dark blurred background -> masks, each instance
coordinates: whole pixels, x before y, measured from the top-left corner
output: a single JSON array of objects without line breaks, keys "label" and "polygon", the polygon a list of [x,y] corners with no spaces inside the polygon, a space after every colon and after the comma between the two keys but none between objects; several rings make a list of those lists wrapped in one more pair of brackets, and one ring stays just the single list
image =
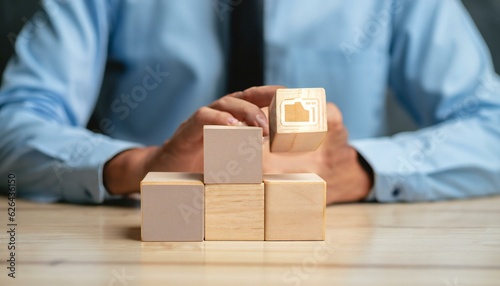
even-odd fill
[{"label": "dark blurred background", "polygon": [[500,74],[500,1],[496,0],[464,0],[462,1],[474,20],[481,33],[485,39],[491,53],[495,67],[496,73]]}]

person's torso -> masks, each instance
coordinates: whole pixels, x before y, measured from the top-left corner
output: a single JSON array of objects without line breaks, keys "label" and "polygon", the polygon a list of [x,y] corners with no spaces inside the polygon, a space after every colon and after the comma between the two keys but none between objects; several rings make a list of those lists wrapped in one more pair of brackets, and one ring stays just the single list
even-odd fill
[{"label": "person's torso", "polygon": [[[113,137],[148,144],[159,144],[172,135],[176,128],[196,110],[223,95],[226,77],[226,59],[228,43],[227,30],[232,9],[238,9],[236,1],[130,1],[122,1],[113,19],[114,27],[110,36],[109,63],[99,102],[94,117],[101,123],[101,129]],[[325,87],[328,100],[339,106],[352,139],[385,135],[387,122],[385,109],[390,58],[389,51],[392,27],[391,18],[394,11],[392,1],[290,0],[274,0],[265,2],[264,26],[265,52],[265,84],[282,85],[292,88],[299,87]]]}]

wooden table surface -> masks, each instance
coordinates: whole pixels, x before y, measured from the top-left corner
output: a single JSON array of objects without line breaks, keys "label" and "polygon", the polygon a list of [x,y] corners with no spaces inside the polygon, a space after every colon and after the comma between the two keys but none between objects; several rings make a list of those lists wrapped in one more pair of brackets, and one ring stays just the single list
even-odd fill
[{"label": "wooden table surface", "polygon": [[327,239],[323,242],[227,242],[165,243],[140,241],[140,209],[135,201],[122,201],[113,205],[95,206],[84,206],[64,204],[41,204],[17,200],[16,218],[17,226],[16,279],[7,276],[7,201],[5,197],[0,198],[1,227],[0,242],[0,285],[200,285],[204,284],[225,285],[439,285],[447,286],[466,285],[500,285],[500,196],[469,200],[412,204],[353,204],[329,206],[327,210]]}]

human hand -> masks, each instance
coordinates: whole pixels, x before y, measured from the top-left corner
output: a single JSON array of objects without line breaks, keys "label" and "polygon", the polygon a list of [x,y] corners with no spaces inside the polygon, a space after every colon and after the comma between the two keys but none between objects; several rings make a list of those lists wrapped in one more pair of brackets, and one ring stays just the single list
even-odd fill
[{"label": "human hand", "polygon": [[282,86],[262,86],[260,87],[253,87],[241,92],[236,92],[225,96],[215,101],[208,106],[202,107],[195,112],[191,117],[181,124],[172,137],[159,146],[132,149],[122,152],[107,162],[104,168],[104,183],[109,192],[113,194],[125,194],[134,192],[138,190],[140,180],[150,171],[203,172],[203,125],[245,125],[262,127],[264,136],[269,134],[268,120],[261,108],[269,105],[276,92]]},{"label": "human hand", "polygon": [[269,144],[265,144],[264,153],[264,173],[270,174],[275,173],[315,173],[322,177],[327,183],[327,204],[338,202],[349,202],[362,200],[368,195],[369,191],[373,184],[372,174],[364,169],[358,161],[358,155],[356,150],[348,144],[348,133],[342,121],[342,115],[339,109],[333,103],[327,103],[327,110],[328,132],[322,144],[316,151],[300,153],[270,153],[269,148]]}]

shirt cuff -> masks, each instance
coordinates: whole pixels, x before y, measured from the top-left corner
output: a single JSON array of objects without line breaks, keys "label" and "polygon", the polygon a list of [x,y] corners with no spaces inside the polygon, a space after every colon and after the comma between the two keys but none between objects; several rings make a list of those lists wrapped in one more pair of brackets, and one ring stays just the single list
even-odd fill
[{"label": "shirt cuff", "polygon": [[372,168],[374,172],[374,182],[369,194],[366,199],[368,201],[391,202],[402,201],[413,201],[424,200],[422,175],[418,172],[416,167],[411,164],[407,157],[411,153],[389,137],[381,137],[383,138],[364,139],[351,141],[350,143],[369,164]]},{"label": "shirt cuff", "polygon": [[[123,197],[120,195],[110,195],[104,185],[103,172],[106,162],[121,152],[129,149],[141,147],[141,145],[129,142],[106,138],[100,142],[88,156],[86,162],[82,162],[76,171],[69,174],[63,181],[70,185],[68,185],[63,187],[65,200],[72,201],[79,201],[83,199],[84,201],[94,203],[102,203],[104,200]],[[84,191],[82,199],[82,194],[78,191],[79,187],[73,185],[75,181],[79,182]],[[78,177],[70,178],[77,175]]]},{"label": "shirt cuff", "polygon": [[[51,166],[56,176],[63,200],[76,203],[101,203],[106,199],[116,198],[121,196],[110,195],[105,188],[103,180],[103,171],[105,163],[119,153],[126,150],[134,148],[142,147],[142,145],[136,143],[118,140],[99,134],[93,134],[89,132],[75,132],[74,137],[78,139],[71,142],[55,142],[49,146],[53,147],[42,150],[48,144],[39,144],[37,149],[47,155],[52,157],[55,162],[60,162]],[[62,150],[71,150],[67,152],[61,151],[58,145],[67,146],[71,148],[64,147]]]}]

